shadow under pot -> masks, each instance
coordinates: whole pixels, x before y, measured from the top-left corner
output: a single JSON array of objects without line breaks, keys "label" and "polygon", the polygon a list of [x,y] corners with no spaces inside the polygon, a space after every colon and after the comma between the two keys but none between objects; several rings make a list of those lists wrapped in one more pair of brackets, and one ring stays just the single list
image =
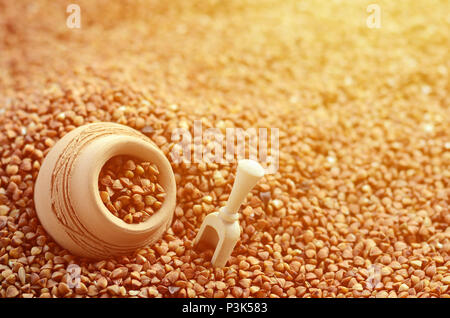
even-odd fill
[{"label": "shadow under pot", "polygon": [[[44,160],[36,182],[34,196],[37,215],[44,228],[57,243],[74,254],[84,257],[99,259],[120,255],[131,254],[137,249],[155,243],[170,226],[176,204],[176,184],[171,165],[161,150],[143,134],[129,127],[112,123],[95,123],[80,127],[68,133],[54,145]],[[98,187],[100,171],[109,159],[121,155],[129,156],[155,164],[159,170],[159,182],[167,195],[158,211],[145,221],[135,224],[128,224],[111,213],[102,202]]]}]

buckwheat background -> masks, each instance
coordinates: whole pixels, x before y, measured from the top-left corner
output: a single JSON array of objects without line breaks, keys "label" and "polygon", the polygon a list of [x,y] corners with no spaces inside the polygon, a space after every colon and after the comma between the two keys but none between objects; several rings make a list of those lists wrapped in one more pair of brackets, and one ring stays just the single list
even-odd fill
[{"label": "buckwheat background", "polygon": [[[3,1],[0,7],[0,297],[156,297],[254,297],[449,297],[449,252],[450,136],[449,84],[450,2],[446,1],[131,1],[75,1],[81,6],[81,30],[66,27],[68,1]],[[276,127],[280,129],[280,167],[278,173],[266,177],[255,187],[241,211],[242,237],[227,268],[213,270],[210,266],[211,251],[200,253],[192,249],[192,242],[204,216],[226,202],[234,177],[235,165],[175,165],[178,191],[174,225],[157,244],[128,256],[95,262],[76,258],[56,245],[39,224],[33,206],[33,185],[44,156],[60,137],[77,126],[94,121],[115,121],[145,132],[168,154],[173,128],[192,127],[194,120],[202,120],[203,127]],[[381,8],[381,29],[368,29],[366,7],[373,2]],[[67,268],[71,263],[81,266],[81,284],[71,289]]]}]

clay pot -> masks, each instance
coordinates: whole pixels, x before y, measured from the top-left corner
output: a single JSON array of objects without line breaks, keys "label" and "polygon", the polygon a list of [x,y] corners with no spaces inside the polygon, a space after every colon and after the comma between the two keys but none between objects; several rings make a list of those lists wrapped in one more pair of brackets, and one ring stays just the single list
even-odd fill
[{"label": "clay pot", "polygon": [[[45,158],[36,181],[34,198],[37,215],[44,228],[59,245],[79,256],[99,259],[117,255],[129,254],[141,247],[152,244],[160,238],[170,225],[175,207],[176,195],[176,184],[171,165],[161,150],[143,134],[126,126],[107,122],[85,125],[70,132],[56,143]],[[108,160],[116,155],[130,155],[142,160],[150,161],[158,166],[160,173],[159,182],[166,192],[166,197],[160,209],[146,221],[136,224],[128,224],[108,211],[101,199],[98,188],[98,180],[101,169]]]}]

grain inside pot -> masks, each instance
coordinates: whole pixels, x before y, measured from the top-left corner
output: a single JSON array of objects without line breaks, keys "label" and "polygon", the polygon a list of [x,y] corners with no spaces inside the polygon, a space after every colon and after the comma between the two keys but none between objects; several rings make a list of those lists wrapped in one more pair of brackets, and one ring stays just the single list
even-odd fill
[{"label": "grain inside pot", "polygon": [[[446,22],[450,2],[418,0],[403,4],[396,1],[376,1],[390,15],[379,30],[362,25],[365,8],[355,1],[349,3],[280,1],[269,5],[241,0],[221,2],[140,2],[126,8],[119,2],[110,2],[106,13],[91,1],[79,1],[84,20],[97,27],[68,30],[62,19],[35,18],[62,15],[67,8],[58,2],[42,1],[31,10],[26,3],[4,0],[0,14],[0,46],[0,223],[0,297],[431,297],[449,297],[450,241],[449,237],[450,157],[448,74],[448,44],[450,40]],[[210,267],[211,251],[200,252],[192,248],[192,243],[205,215],[226,203],[236,168],[234,164],[225,165],[205,163],[173,164],[177,185],[177,205],[172,226],[155,245],[138,250],[134,254],[95,262],[77,257],[60,248],[43,229],[34,212],[33,187],[44,156],[58,139],[78,126],[92,122],[111,121],[127,125],[147,134],[169,157],[172,131],[180,126],[192,130],[194,120],[201,120],[205,128],[252,127],[280,127],[280,160],[278,173],[264,177],[251,193],[240,212],[241,238],[226,267],[215,269]],[[71,266],[80,266],[80,284],[72,287]],[[435,35],[430,42],[429,29]]]},{"label": "grain inside pot", "polygon": [[109,211],[114,215],[127,223],[132,223],[136,224],[145,221],[160,209],[164,201],[166,194],[164,189],[159,183],[159,171],[158,167],[150,162],[144,161],[128,156],[117,156],[107,161],[101,170],[99,177],[98,186],[101,199]]}]

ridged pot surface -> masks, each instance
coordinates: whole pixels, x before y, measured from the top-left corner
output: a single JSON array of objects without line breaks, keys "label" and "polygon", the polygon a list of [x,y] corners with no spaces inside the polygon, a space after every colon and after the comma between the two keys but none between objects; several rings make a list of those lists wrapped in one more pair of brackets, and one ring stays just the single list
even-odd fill
[{"label": "ridged pot surface", "polygon": [[[45,158],[38,175],[34,194],[36,211],[39,219],[45,229],[58,244],[75,254],[80,256],[99,259],[132,253],[138,248],[155,243],[170,225],[175,207],[176,195],[176,187],[174,175],[169,162],[160,149],[144,135],[129,127],[113,123],[94,123],[77,128],[66,135],[56,143]],[[160,172],[159,181],[167,194],[160,209],[146,221],[136,224],[128,224],[108,211],[101,199],[98,188],[98,180],[101,169],[108,160],[119,155],[127,155],[156,164]]]}]

